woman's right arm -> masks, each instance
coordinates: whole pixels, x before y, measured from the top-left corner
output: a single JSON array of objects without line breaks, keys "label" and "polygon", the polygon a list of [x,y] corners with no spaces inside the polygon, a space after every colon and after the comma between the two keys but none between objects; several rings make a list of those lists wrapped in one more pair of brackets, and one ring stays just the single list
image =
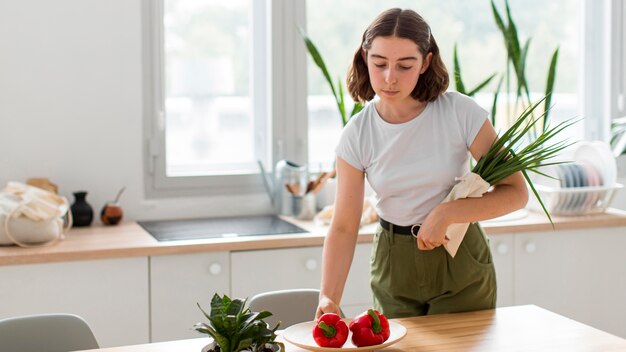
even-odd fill
[{"label": "woman's right arm", "polygon": [[339,306],[348,274],[352,261],[356,245],[364,198],[364,173],[350,165],[341,158],[337,157],[336,164],[338,182],[333,215],[328,233],[324,241],[322,265],[322,277],[320,291],[320,300],[316,314],[316,319],[324,313],[340,313]]}]

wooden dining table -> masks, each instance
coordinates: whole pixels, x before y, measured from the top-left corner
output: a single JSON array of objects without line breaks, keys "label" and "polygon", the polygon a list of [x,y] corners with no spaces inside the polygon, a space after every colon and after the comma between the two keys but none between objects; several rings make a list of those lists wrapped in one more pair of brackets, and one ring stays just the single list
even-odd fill
[{"label": "wooden dining table", "polygon": [[[406,336],[396,343],[381,350],[385,352],[412,351],[477,351],[486,352],[533,351],[565,351],[569,352],[578,351],[603,352],[616,351],[626,351],[626,340],[611,334],[557,314],[534,305],[526,305],[500,308],[489,310],[393,319],[408,329]],[[198,352],[212,340],[206,338],[201,338],[97,349],[89,351],[114,352]],[[303,352],[308,351],[285,342],[286,352]]]}]

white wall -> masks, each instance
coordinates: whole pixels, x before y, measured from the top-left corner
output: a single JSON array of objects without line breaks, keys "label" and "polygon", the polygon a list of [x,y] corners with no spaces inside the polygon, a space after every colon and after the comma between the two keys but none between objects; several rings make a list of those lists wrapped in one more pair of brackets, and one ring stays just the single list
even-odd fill
[{"label": "white wall", "polygon": [[[149,219],[228,215],[234,213],[258,213],[270,211],[269,202],[265,193],[248,197],[177,198],[144,200],[142,145],[142,113],[141,0],[1,0],[0,5],[0,188],[10,181],[24,181],[30,177],[47,177],[59,185],[61,194],[73,200],[72,191],[89,190],[88,200],[97,212],[106,201],[111,199],[122,186],[128,187],[121,200],[128,219]],[[621,190],[617,204],[625,204],[626,190]]]},{"label": "white wall", "polygon": [[85,189],[89,192],[87,199],[97,212],[107,200],[111,200],[122,186],[127,187],[121,202],[127,219],[144,219],[226,215],[235,210],[251,213],[270,208],[267,196],[259,195],[252,201],[220,198],[194,198],[145,201],[142,152],[142,107],[141,0],[1,0],[0,5],[0,188],[10,181],[24,181],[31,177],[47,177],[60,186],[60,193],[73,202],[72,191]]}]

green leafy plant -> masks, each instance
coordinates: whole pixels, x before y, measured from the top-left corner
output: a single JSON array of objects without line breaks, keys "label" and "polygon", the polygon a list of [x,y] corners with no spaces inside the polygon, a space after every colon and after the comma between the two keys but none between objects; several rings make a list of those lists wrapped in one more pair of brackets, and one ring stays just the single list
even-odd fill
[{"label": "green leafy plant", "polygon": [[[493,0],[491,0],[491,5],[494,19],[502,35],[507,52],[507,61],[505,77],[506,81],[507,92],[511,91],[511,69],[512,67],[516,82],[515,91],[516,100],[513,111],[515,112],[520,103],[522,107],[531,105],[530,89],[526,77],[526,62],[530,45],[531,38],[527,39],[522,47],[518,34],[517,27],[513,19],[509,5],[508,0],[505,0],[506,22],[504,21]],[[546,83],[544,105],[540,130],[545,131],[549,124],[549,113],[554,86],[558,59],[559,48],[557,47],[553,53],[550,61]],[[494,106],[496,105],[497,97],[494,101]]]},{"label": "green leafy plant", "polygon": [[221,297],[216,292],[211,301],[211,309],[210,314],[206,313],[198,303],[198,306],[204,315],[208,319],[208,323],[197,323],[194,327],[196,331],[210,335],[214,340],[217,346],[214,350],[216,352],[231,352],[248,351],[253,352],[280,351],[284,351],[284,347],[282,343],[275,341],[276,336],[275,332],[280,324],[278,324],[272,330],[263,319],[273,315],[269,311],[253,312],[245,306],[246,301],[239,299],[232,299],[225,295]]},{"label": "green leafy plant", "polygon": [[545,103],[546,97],[526,108],[509,129],[500,136],[492,145],[487,153],[481,157],[471,171],[477,174],[489,184],[493,185],[516,172],[522,172],[531,189],[551,223],[551,218],[527,173],[527,170],[550,178],[554,178],[541,172],[537,169],[543,166],[559,164],[563,162],[550,162],[551,159],[557,156],[559,152],[573,144],[566,140],[554,141],[554,137],[558,135],[561,131],[579,121],[576,120],[567,120],[553,127],[547,125],[537,137],[529,141],[529,133],[539,121],[545,119],[545,112],[534,118],[533,113],[541,103]]},{"label": "green leafy plant", "polygon": [[343,88],[342,79],[339,77],[335,86],[324,61],[319,51],[312,41],[300,27],[299,29],[305,43],[307,50],[316,66],[320,69],[330,88],[333,95],[341,117],[342,126],[346,125],[349,119],[357,113],[362,110],[363,106],[360,102],[355,102],[349,116],[347,113],[346,102]]},{"label": "green leafy plant", "polygon": [[[462,78],[461,67],[459,61],[457,45],[456,42],[454,46],[453,56],[454,76],[455,88],[458,92],[466,95],[472,97],[477,93],[486,87],[497,75],[497,73],[492,74],[488,78],[484,80],[475,87],[469,90],[465,88],[465,84]],[[492,126],[496,124],[495,118],[496,114],[496,108],[497,98],[502,84],[503,78],[501,77],[494,95],[494,99],[492,107],[491,118]]]}]

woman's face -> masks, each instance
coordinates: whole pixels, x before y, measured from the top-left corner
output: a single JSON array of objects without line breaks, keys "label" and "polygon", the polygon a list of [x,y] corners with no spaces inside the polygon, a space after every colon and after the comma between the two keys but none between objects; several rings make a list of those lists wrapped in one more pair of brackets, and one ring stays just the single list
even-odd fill
[{"label": "woman's face", "polygon": [[428,67],[432,53],[428,54],[425,61],[423,56],[419,51],[417,44],[408,39],[391,36],[392,37],[376,37],[372,42],[371,48],[367,52],[367,65],[371,84],[374,91],[381,101],[398,102],[408,99],[412,99],[411,94],[420,76]]}]

